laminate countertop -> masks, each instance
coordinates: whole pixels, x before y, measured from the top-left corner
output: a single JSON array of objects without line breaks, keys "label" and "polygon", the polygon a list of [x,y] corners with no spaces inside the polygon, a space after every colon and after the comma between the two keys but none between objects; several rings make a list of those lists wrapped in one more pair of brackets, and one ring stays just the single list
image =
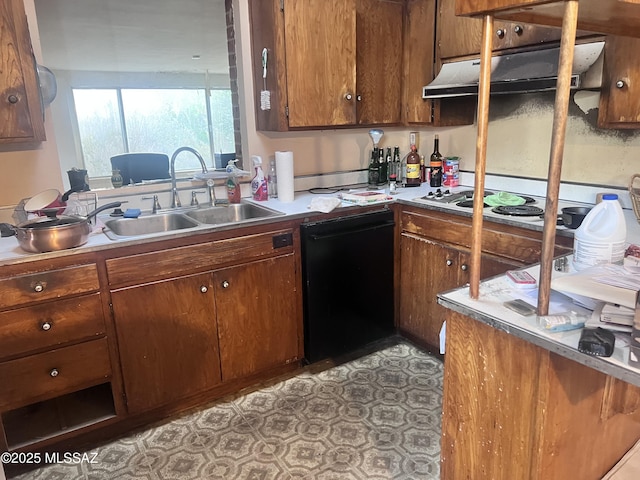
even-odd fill
[{"label": "laminate countertop", "polygon": [[[96,226],[85,245],[71,249],[37,254],[23,251],[19,246],[16,237],[0,237],[0,265],[21,263],[62,256],[174,238],[181,238],[203,233],[226,230],[232,230],[251,225],[267,224],[292,219],[301,219],[305,221],[321,220],[325,214],[310,209],[312,200],[322,197],[339,197],[342,192],[348,189],[328,190],[322,193],[297,192],[293,202],[284,203],[277,199],[270,199],[264,202],[257,202],[243,197],[243,201],[261,205],[277,211],[282,215],[272,217],[257,219],[250,222],[215,225],[202,225],[188,229],[120,238],[114,241],[108,238],[102,231],[103,221],[109,218],[107,214],[99,215]],[[472,217],[472,209],[460,207],[453,203],[424,200],[428,193],[437,190],[425,185],[419,187],[409,188],[399,188],[397,194],[377,203],[381,205],[396,203]],[[525,217],[516,217],[494,214],[491,208],[484,208],[483,215],[486,220],[523,227],[533,230],[541,231],[545,225],[539,216]],[[632,211],[625,210],[630,233],[629,238],[640,240],[640,228]],[[357,213],[359,206],[343,201],[335,211],[345,210],[345,215]],[[562,226],[557,226],[557,235],[573,236],[573,231]],[[560,201],[558,208],[566,206],[583,206],[589,204],[569,201]],[[534,205],[544,210],[544,198],[533,196]],[[452,192],[468,191],[474,189],[468,185],[451,188]],[[355,186],[356,190],[368,189],[366,186]],[[148,211],[143,211],[142,215],[153,215]],[[375,204],[369,203],[365,206],[371,206]],[[115,200],[111,198],[105,201]]]},{"label": "laminate countertop", "polygon": [[[468,286],[439,294],[437,302],[445,307],[555,353],[606,374],[640,387],[640,369],[628,365],[630,336],[626,334],[616,334],[616,345],[612,357],[597,357],[582,353],[577,348],[582,329],[559,332],[547,332],[537,327],[535,315],[523,316],[505,307],[502,302],[528,295],[526,291],[514,287],[504,274],[480,282],[479,299],[471,299]],[[524,269],[537,279],[539,278],[539,264]],[[554,278],[575,273],[570,267],[568,272],[553,271]],[[566,264],[571,265],[572,258],[568,255]],[[536,304],[535,296],[530,298],[530,303]],[[553,291],[549,311],[554,301]]]}]

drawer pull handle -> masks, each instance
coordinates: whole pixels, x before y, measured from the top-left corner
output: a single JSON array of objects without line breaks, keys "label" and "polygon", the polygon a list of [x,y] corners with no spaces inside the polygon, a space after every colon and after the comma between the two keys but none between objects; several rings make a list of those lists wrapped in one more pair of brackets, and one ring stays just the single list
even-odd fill
[{"label": "drawer pull handle", "polygon": [[230,283],[226,280],[222,282],[222,287],[224,288],[228,288],[230,285]]},{"label": "drawer pull handle", "polygon": [[208,291],[208,287],[204,285],[203,284],[200,288],[200,290],[202,293],[206,293]]},{"label": "drawer pull handle", "polygon": [[41,329],[44,331],[47,331],[51,329],[52,325],[50,322],[45,322],[41,325]]},{"label": "drawer pull handle", "polygon": [[462,266],[461,264],[461,269],[462,271],[466,271],[468,268],[469,267],[465,264],[463,264]]},{"label": "drawer pull handle", "polygon": [[38,293],[44,291],[45,286],[41,283],[39,282],[34,285],[33,290]]},{"label": "drawer pull handle", "polygon": [[56,377],[59,375],[59,371],[55,368],[50,371],[50,376],[55,378]]},{"label": "drawer pull handle", "polygon": [[454,262],[450,259],[447,259],[446,262],[446,266],[451,266],[453,263]]}]

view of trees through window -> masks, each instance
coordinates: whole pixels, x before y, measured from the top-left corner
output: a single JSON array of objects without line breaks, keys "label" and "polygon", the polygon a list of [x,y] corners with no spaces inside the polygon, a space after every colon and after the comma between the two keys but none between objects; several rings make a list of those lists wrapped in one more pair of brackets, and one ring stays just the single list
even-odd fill
[{"label": "view of trees through window", "polygon": [[[214,153],[230,153],[235,152],[231,90],[179,89],[111,89],[73,89],[74,99],[84,165],[90,177],[111,176],[110,156],[130,152],[141,152],[164,153],[170,157],[177,148],[184,146],[195,148],[204,158],[208,167],[214,168]],[[176,170],[198,170],[200,165],[193,155],[179,155],[176,160]],[[209,93],[209,111],[207,111],[207,93]]]}]

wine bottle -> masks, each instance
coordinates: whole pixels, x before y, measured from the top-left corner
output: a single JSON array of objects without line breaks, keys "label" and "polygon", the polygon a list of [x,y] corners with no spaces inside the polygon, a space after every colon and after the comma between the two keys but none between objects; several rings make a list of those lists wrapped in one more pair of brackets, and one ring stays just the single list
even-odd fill
[{"label": "wine bottle", "polygon": [[442,156],[439,151],[439,140],[438,135],[435,135],[434,142],[434,150],[430,157],[429,167],[430,171],[430,187],[442,187],[442,178],[443,160]]}]

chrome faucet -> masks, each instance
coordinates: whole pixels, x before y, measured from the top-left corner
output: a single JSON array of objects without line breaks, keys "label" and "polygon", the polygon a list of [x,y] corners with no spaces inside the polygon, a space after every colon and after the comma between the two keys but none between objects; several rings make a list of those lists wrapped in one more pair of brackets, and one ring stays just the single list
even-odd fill
[{"label": "chrome faucet", "polygon": [[202,156],[194,149],[190,147],[185,146],[177,149],[173,154],[170,161],[171,187],[171,208],[181,207],[181,203],[178,194],[175,170],[175,160],[179,153],[186,151],[193,153],[196,156],[200,163],[202,168],[202,173],[207,173],[207,169],[206,164]]}]

